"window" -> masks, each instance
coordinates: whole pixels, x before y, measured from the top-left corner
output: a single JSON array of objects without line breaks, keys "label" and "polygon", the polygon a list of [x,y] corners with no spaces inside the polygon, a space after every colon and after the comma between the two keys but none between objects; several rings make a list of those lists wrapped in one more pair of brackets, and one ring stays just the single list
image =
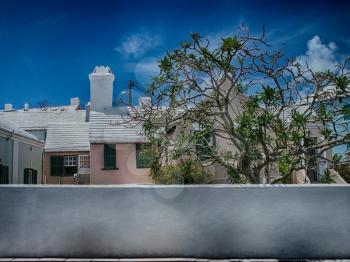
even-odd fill
[{"label": "window", "polygon": [[90,156],[88,155],[80,155],[79,158],[79,168],[90,168]]},{"label": "window", "polygon": [[116,153],[115,144],[104,144],[104,169],[116,169]]},{"label": "window", "polygon": [[78,160],[76,155],[72,155],[68,156],[51,156],[51,176],[72,176],[77,173],[78,169]]},{"label": "window", "polygon": [[50,161],[50,166],[51,176],[63,176],[64,174],[64,157],[62,156],[51,156]]},{"label": "window", "polygon": [[136,144],[136,164],[137,168],[150,168],[151,162],[151,158],[149,150],[150,149],[150,145],[148,144]]},{"label": "window", "polygon": [[36,170],[29,168],[25,168],[24,171],[24,184],[37,184],[37,170]]},{"label": "window", "polygon": [[64,176],[72,176],[78,172],[78,156],[74,155],[70,155],[72,156],[64,156]]},{"label": "window", "polygon": [[208,134],[205,134],[198,136],[196,144],[196,150],[198,158],[202,161],[204,161],[210,158],[211,154],[212,139],[212,135],[210,133],[206,133]]},{"label": "window", "polygon": [[77,156],[64,156],[64,163],[65,167],[70,166],[77,166]]}]

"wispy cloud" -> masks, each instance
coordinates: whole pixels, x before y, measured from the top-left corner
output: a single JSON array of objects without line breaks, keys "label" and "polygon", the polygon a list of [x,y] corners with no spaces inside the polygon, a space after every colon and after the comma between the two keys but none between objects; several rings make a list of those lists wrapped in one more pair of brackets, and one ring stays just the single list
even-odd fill
[{"label": "wispy cloud", "polygon": [[134,75],[136,80],[141,83],[148,83],[151,79],[153,77],[158,75],[160,71],[159,66],[159,59],[155,57],[148,57],[144,59],[142,59],[135,64],[134,69]]},{"label": "wispy cloud", "polygon": [[162,38],[160,34],[143,29],[136,32],[128,35],[124,37],[123,42],[118,46],[113,49],[123,55],[123,56],[128,57],[138,58],[142,56],[162,43]]},{"label": "wispy cloud", "polygon": [[57,15],[52,16],[42,19],[35,21],[36,26],[37,25],[50,24],[54,25],[58,22],[64,19],[66,16],[66,15],[62,13]]},{"label": "wispy cloud", "polygon": [[314,71],[318,72],[327,70],[334,71],[336,70],[336,66],[338,63],[336,58],[336,54],[337,46],[333,41],[327,44],[323,43],[322,42],[319,36],[315,35],[314,37],[307,42],[307,50],[305,54],[297,57],[296,59],[298,63],[305,67],[307,66]]},{"label": "wispy cloud", "polygon": [[294,41],[299,41],[303,40],[303,36],[305,36],[315,31],[320,25],[322,21],[318,19],[313,22],[305,24],[295,23],[285,24],[275,27],[271,28],[271,30],[267,30],[267,38],[271,44],[275,45],[286,44],[291,43],[291,45],[296,42]]}]

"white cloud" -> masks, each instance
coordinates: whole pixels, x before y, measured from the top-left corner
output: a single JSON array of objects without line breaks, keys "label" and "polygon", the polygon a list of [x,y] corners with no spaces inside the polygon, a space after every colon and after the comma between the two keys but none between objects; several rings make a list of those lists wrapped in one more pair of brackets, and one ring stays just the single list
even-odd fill
[{"label": "white cloud", "polygon": [[322,43],[319,36],[315,35],[313,38],[308,41],[307,46],[307,50],[305,54],[297,57],[296,59],[298,63],[306,68],[307,64],[310,69],[316,72],[324,71],[329,70],[334,72],[336,69],[337,62],[335,54],[337,47],[335,43],[331,42],[327,44]]},{"label": "white cloud", "polygon": [[123,42],[118,46],[113,49],[126,57],[132,57],[136,58],[140,57],[150,50],[151,50],[160,45],[162,41],[162,39],[160,35],[156,33],[148,31],[149,30],[140,30],[140,31],[133,33],[129,35],[125,36]]},{"label": "white cloud", "polygon": [[159,59],[154,57],[147,57],[143,59],[142,59],[136,64],[135,65],[134,72],[135,78],[138,82],[143,83],[148,83],[151,79],[153,77],[158,75],[160,71],[158,64]]}]

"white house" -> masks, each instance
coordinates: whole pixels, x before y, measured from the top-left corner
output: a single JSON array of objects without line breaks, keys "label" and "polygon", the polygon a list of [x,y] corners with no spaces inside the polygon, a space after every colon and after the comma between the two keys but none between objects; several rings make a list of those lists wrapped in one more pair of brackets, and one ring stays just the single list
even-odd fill
[{"label": "white house", "polygon": [[37,137],[5,121],[0,121],[0,184],[42,184],[42,163],[44,142],[39,140]]}]

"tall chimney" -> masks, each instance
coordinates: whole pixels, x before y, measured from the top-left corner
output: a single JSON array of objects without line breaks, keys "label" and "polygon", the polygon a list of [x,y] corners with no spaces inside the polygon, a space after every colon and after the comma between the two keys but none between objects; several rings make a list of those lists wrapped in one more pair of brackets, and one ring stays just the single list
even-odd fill
[{"label": "tall chimney", "polygon": [[113,93],[113,89],[114,75],[108,66],[96,66],[93,72],[89,74],[90,86],[90,99],[91,105],[90,107],[91,111],[105,108],[112,107]]},{"label": "tall chimney", "polygon": [[13,105],[9,103],[6,103],[4,106],[4,111],[12,111],[13,109]]},{"label": "tall chimney", "polygon": [[24,111],[28,111],[29,109],[29,103],[26,102],[24,105]]},{"label": "tall chimney", "polygon": [[73,106],[78,107],[80,104],[80,99],[77,97],[73,98],[71,98],[70,101],[70,105]]}]

